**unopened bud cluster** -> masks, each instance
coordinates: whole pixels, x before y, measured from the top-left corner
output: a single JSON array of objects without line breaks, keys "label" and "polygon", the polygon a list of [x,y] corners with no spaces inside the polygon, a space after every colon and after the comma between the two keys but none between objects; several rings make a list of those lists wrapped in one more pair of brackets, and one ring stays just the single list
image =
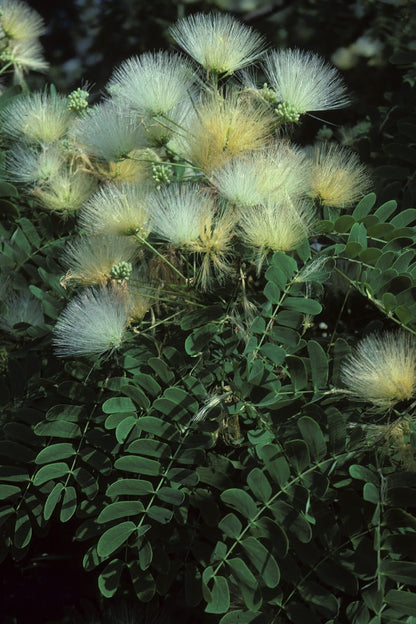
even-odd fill
[{"label": "unopened bud cluster", "polygon": [[88,100],[90,93],[80,88],[78,88],[72,92],[68,96],[68,109],[78,113],[84,111],[88,106]]}]

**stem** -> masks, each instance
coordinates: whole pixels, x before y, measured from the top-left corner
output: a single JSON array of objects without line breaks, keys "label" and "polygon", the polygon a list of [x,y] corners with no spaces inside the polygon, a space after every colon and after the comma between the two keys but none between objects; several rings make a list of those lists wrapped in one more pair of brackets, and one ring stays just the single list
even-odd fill
[{"label": "stem", "polygon": [[333,331],[330,338],[327,349],[327,353],[328,355],[329,351],[333,345],[337,327],[339,323],[345,307],[347,301],[351,291],[351,286],[350,284],[349,288],[346,293],[334,325]]},{"label": "stem", "polygon": [[161,259],[179,276],[186,282],[187,280],[186,278],[179,269],[178,269],[162,254],[152,245],[144,238],[138,234],[136,231],[135,235],[139,240],[151,250]]}]

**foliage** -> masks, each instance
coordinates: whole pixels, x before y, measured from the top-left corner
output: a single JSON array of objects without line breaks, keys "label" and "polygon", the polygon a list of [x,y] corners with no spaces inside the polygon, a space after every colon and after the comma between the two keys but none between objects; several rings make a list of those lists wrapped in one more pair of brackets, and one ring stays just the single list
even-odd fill
[{"label": "foliage", "polygon": [[[416,334],[416,210],[368,192],[350,209],[346,198],[337,205],[325,205],[320,194],[312,197],[306,176],[301,190],[294,184],[290,203],[275,198],[276,186],[259,189],[267,198],[253,203],[256,211],[267,216],[277,202],[281,215],[297,206],[296,216],[314,213],[313,233],[306,225],[293,246],[254,243],[241,224],[250,208],[219,192],[216,179],[230,148],[230,137],[213,155],[221,161],[211,167],[215,114],[208,125],[202,124],[214,100],[216,112],[243,111],[255,128],[301,132],[274,114],[279,107],[259,89],[261,105],[249,108],[245,96],[248,85],[194,65],[200,91],[192,91],[192,106],[200,112],[190,132],[185,119],[168,115],[140,110],[141,98],[127,110],[145,130],[134,137],[138,150],[124,149],[108,156],[104,123],[99,142],[71,130],[99,112],[72,111],[70,127],[58,141],[62,148],[58,169],[85,174],[99,186],[95,201],[103,201],[107,189],[115,212],[120,195],[127,199],[126,181],[119,182],[123,165],[146,163],[127,172],[146,190],[144,205],[154,212],[144,218],[143,196],[134,195],[137,254],[85,270],[91,249],[82,243],[68,254],[80,258],[66,275],[63,266],[73,232],[94,239],[76,218],[79,207],[69,200],[57,209],[44,199],[56,179],[21,185],[10,174],[10,155],[17,145],[3,134],[3,179],[0,183],[2,316],[0,327],[6,344],[1,352],[0,553],[19,562],[29,555],[33,540],[51,535],[58,524],[67,525],[84,550],[83,568],[94,575],[103,598],[127,597],[151,604],[171,599],[200,618],[221,623],[408,623],[416,618],[415,577],[416,523],[414,395],[386,410],[351,395],[343,382],[343,368],[358,339],[377,330],[396,330],[412,337]],[[130,301],[124,342],[105,357],[80,358],[58,359],[52,343],[56,323],[76,289],[92,285],[110,285]],[[285,151],[294,153],[291,166],[302,180],[309,156],[282,141]],[[25,137],[16,142],[28,153],[44,153],[45,141],[29,148]],[[272,144],[264,134],[255,135],[257,157]],[[0,98],[2,111],[20,99],[12,89]],[[213,234],[220,230],[232,245],[215,248]],[[236,133],[237,157],[251,146]],[[90,186],[81,212],[95,210]],[[192,211],[201,211],[196,234],[192,230]],[[125,227],[122,247],[128,249],[132,226]],[[57,97],[53,86],[43,92],[45,103]],[[99,238],[101,248],[113,249],[109,231],[107,239]],[[206,136],[208,147],[203,160],[198,148]],[[181,228],[175,229],[185,205],[188,211]],[[198,130],[201,142],[191,143]]]}]

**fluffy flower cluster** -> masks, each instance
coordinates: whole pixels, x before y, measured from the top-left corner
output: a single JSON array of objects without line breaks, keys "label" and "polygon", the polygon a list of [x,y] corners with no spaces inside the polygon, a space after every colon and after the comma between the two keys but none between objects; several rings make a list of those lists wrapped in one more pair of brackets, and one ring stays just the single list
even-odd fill
[{"label": "fluffy flower cluster", "polygon": [[[343,148],[323,145],[305,150],[292,143],[280,130],[285,123],[297,121],[305,112],[343,107],[349,102],[337,71],[315,55],[297,50],[270,51],[264,55],[264,37],[228,15],[211,13],[192,15],[178,21],[169,32],[187,56],[173,52],[148,52],[125,60],[111,75],[104,100],[89,106],[88,92],[80,88],[65,98],[52,89],[12,98],[0,113],[4,138],[10,146],[5,160],[9,179],[24,184],[28,193],[45,210],[54,212],[65,218],[79,214],[80,236],[67,244],[62,261],[67,270],[61,284],[85,289],[70,302],[56,325],[55,342],[60,356],[97,355],[119,348],[129,324],[139,324],[155,302],[153,313],[159,313],[162,306],[177,305],[183,290],[196,296],[223,286],[244,273],[242,265],[261,269],[273,252],[280,251],[294,255],[313,235],[320,205],[342,208],[356,201],[368,188],[367,174],[355,155]],[[2,1],[4,40],[21,42],[24,30],[38,36],[44,26],[21,2]],[[258,89],[254,73],[232,77],[233,73],[259,62],[269,84]]]},{"label": "fluffy flower cluster", "polygon": [[0,73],[6,72],[11,68],[14,73],[14,80],[21,85],[25,85],[24,74],[29,71],[47,71],[48,63],[44,60],[42,48],[39,42],[39,38],[45,31],[44,23],[42,17],[25,3],[18,0],[0,0],[0,62],[2,66]]},{"label": "fluffy flower cluster", "polygon": [[370,335],[359,342],[354,351],[343,366],[342,373],[343,382],[350,393],[358,399],[369,402],[378,408],[385,410],[391,408],[400,401],[407,401],[413,398],[416,392],[416,344],[414,339],[405,333],[387,332],[381,335],[377,334]]}]

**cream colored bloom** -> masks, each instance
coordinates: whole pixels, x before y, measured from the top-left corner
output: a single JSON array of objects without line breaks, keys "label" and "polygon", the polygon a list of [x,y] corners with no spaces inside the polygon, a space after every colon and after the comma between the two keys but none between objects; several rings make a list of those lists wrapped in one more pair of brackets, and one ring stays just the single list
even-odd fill
[{"label": "cream colored bloom", "polygon": [[10,41],[0,55],[0,60],[5,64],[12,64],[14,71],[14,82],[21,85],[25,86],[24,74],[30,71],[46,72],[49,67],[49,63],[45,61],[43,54],[43,49],[40,43],[36,40],[20,40],[16,41]]},{"label": "cream colored bloom", "polygon": [[31,143],[37,143],[41,144],[52,143],[63,137],[67,132],[73,119],[72,113],[68,110],[66,97],[57,94],[53,95],[45,92],[33,92],[33,93],[15,98],[1,111],[2,132],[7,137],[13,139],[21,139]]},{"label": "cream colored bloom", "polygon": [[0,26],[5,36],[12,40],[26,40],[34,39],[42,35],[45,30],[44,20],[39,13],[31,8],[24,2],[17,0],[0,0]]},{"label": "cream colored bloom", "polygon": [[124,337],[128,322],[128,308],[126,295],[122,288],[111,286],[95,289],[88,289],[73,299],[67,306],[59,317],[54,330],[55,336],[53,340],[57,355],[61,357],[82,356],[100,356],[107,352],[111,352],[120,347]]},{"label": "cream colored bloom", "polygon": [[309,153],[310,167],[309,166],[310,176],[311,197],[320,201],[323,205],[342,208],[353,204],[371,190],[372,185],[370,177],[365,166],[360,162],[356,153],[335,143],[321,143],[316,145]]},{"label": "cream colored bloom", "polygon": [[147,235],[148,231],[149,213],[147,205],[148,193],[143,185],[125,184],[118,186],[109,184],[102,187],[89,199],[81,210],[79,220],[81,227],[86,231],[94,235],[129,235],[139,232],[142,237]]},{"label": "cream colored bloom", "polygon": [[189,122],[185,138],[178,143],[180,152],[189,160],[199,166],[206,173],[210,173],[236,156],[265,147],[275,127],[273,116],[264,107],[260,106],[250,98],[244,97],[236,91],[229,90],[222,94],[216,93],[206,96],[196,107],[195,113]]},{"label": "cream colored bloom", "polygon": [[71,128],[70,134],[77,144],[89,154],[106,161],[116,161],[134,150],[145,147],[147,143],[144,128],[137,117],[127,107],[111,100],[91,108],[87,113],[76,119]]},{"label": "cream colored bloom", "polygon": [[203,291],[210,290],[214,284],[221,283],[226,279],[230,277],[234,271],[231,263],[233,255],[233,244],[237,217],[233,210],[223,210],[219,209],[215,211],[205,211],[201,219],[199,237],[188,245],[187,249],[198,254],[200,261],[199,265],[196,271],[195,280],[196,285]]},{"label": "cream colored bloom", "polygon": [[263,36],[251,28],[239,22],[231,15],[216,13],[208,14],[198,13],[181,19],[176,24],[170,28],[170,34],[183,50],[193,58],[209,72],[221,74],[230,74],[253,63],[263,52],[265,45]]},{"label": "cream colored bloom", "polygon": [[63,281],[65,285],[68,281],[84,286],[89,286],[106,283],[111,277],[112,268],[122,262],[131,263],[137,258],[138,250],[138,245],[132,237],[117,236],[82,236],[67,244],[65,250],[62,263],[69,269]]},{"label": "cream colored bloom", "polygon": [[414,338],[403,332],[386,332],[382,334],[373,334],[368,336],[360,341],[353,352],[347,359],[342,368],[341,375],[342,380],[349,392],[358,399],[372,403],[381,409],[389,409],[399,402],[412,399],[416,391],[416,344]]},{"label": "cream colored bloom", "polygon": [[115,98],[119,99],[141,114],[152,115],[166,115],[179,104],[186,99],[188,92],[195,80],[195,76],[189,61],[177,55],[161,51],[156,53],[147,52],[137,57],[133,57],[123,62],[114,72],[107,86],[109,93]]},{"label": "cream colored bloom", "polygon": [[185,247],[194,243],[199,237],[202,222],[209,216],[214,213],[215,207],[213,199],[195,184],[188,185],[182,184],[171,184],[166,187],[162,187],[159,191],[155,192],[149,197],[148,206],[151,222],[152,230],[162,238],[180,247]]},{"label": "cream colored bloom", "polygon": [[319,56],[310,52],[305,52],[298,49],[286,49],[270,52],[266,57],[263,65],[268,84],[276,101],[276,111],[283,121],[297,121],[299,116],[309,111],[320,111],[345,107],[349,102],[344,84],[337,70],[329,65]]},{"label": "cream colored bloom", "polygon": [[39,149],[33,147],[24,143],[17,143],[8,151],[6,159],[6,171],[11,180],[24,183],[44,183],[49,181],[59,175],[64,165],[65,160],[62,152],[56,144],[48,144]]},{"label": "cream colored bloom", "polygon": [[288,197],[295,199],[309,192],[309,178],[305,155],[300,149],[286,141],[280,141],[271,145],[266,149],[255,151],[233,159],[214,172],[211,177],[212,182],[223,196],[238,206],[251,206],[269,201],[280,202]]},{"label": "cream colored bloom", "polygon": [[89,198],[96,188],[96,181],[89,175],[79,170],[71,171],[67,169],[63,169],[45,182],[34,188],[33,194],[37,201],[45,208],[50,211],[59,213],[61,216],[65,216],[80,209],[84,202]]},{"label": "cream colored bloom", "polygon": [[312,235],[315,216],[311,206],[305,202],[299,202],[293,203],[287,200],[278,204],[271,202],[264,205],[249,207],[241,211],[238,227],[238,235],[246,245],[257,250],[258,254],[258,269],[262,262],[269,252],[280,251],[291,251],[296,249]]}]

